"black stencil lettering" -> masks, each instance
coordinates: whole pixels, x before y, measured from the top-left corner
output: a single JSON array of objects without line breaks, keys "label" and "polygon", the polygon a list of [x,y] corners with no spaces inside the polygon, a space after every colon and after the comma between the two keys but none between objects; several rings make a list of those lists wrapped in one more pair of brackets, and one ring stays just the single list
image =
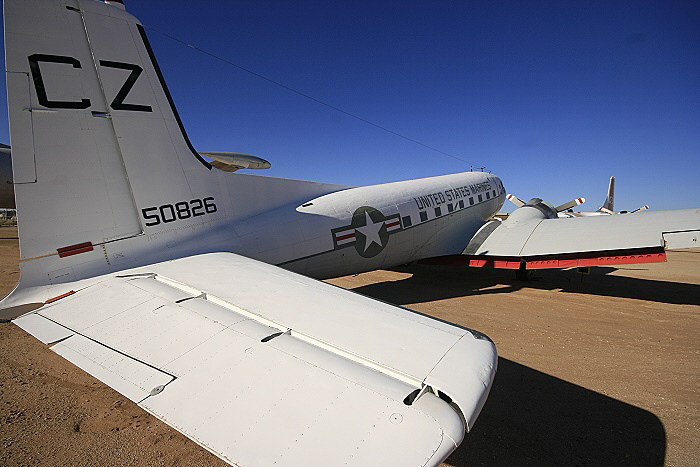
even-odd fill
[{"label": "black stencil lettering", "polygon": [[152,220],[152,222],[148,222],[147,221],[146,226],[154,226],[160,224],[160,219],[157,213],[155,214],[149,214],[150,211],[157,211],[157,207],[149,207],[151,208],[146,208],[142,209],[142,213],[145,220],[150,221],[148,220]]},{"label": "black stencil lettering", "polygon": [[200,199],[194,199],[189,202],[192,206],[192,210],[193,216],[200,216],[205,214],[204,210],[204,206],[202,200]]},{"label": "black stencil lettering", "polygon": [[128,94],[131,90],[143,70],[139,65],[102,60],[100,60],[100,65],[107,67],[132,71],[129,75],[119,91],[110,105],[111,109],[118,110],[152,112],[152,107],[145,105],[123,103]]},{"label": "black stencil lettering", "polygon": [[175,209],[177,213],[178,219],[186,219],[191,217],[191,213],[190,211],[189,204],[186,202],[179,202],[175,204]]},{"label": "black stencil lettering", "polygon": [[142,214],[146,222],[145,226],[152,226],[174,222],[177,220],[185,220],[191,217],[196,217],[217,212],[217,208],[213,197],[208,197],[203,199],[195,199],[188,201],[182,201],[174,204],[165,204],[158,207],[150,207],[142,209]]},{"label": "black stencil lettering", "polygon": [[[161,206],[160,205],[159,211],[160,209],[160,215],[163,223],[167,223],[175,221],[177,218],[173,206],[169,204]],[[166,214],[166,210],[170,210],[170,219]]]},{"label": "black stencil lettering", "polygon": [[212,197],[208,197],[203,199],[206,213],[213,213],[217,211],[217,208],[214,202],[214,198]]},{"label": "black stencil lettering", "polygon": [[73,68],[81,68],[80,62],[76,59],[72,57],[41,54],[33,54],[28,57],[31,72],[38,99],[40,105],[49,108],[80,109],[87,109],[91,104],[91,100],[84,98],[79,101],[55,101],[49,100],[41,73],[39,62],[58,63],[72,65]]}]

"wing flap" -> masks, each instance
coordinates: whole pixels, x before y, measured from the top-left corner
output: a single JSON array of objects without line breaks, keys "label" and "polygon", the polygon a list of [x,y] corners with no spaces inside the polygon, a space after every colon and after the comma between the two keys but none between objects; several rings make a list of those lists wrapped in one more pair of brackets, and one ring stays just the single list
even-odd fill
[{"label": "wing flap", "polygon": [[15,320],[13,322],[30,334],[34,335],[37,339],[46,344],[51,344],[69,337],[75,332],[36,314],[29,314]]},{"label": "wing flap", "polygon": [[153,393],[158,392],[175,379],[173,376],[81,335],[74,335],[52,346],[52,350],[82,369],[116,390],[131,400],[138,403]]},{"label": "wing flap", "polygon": [[144,399],[154,390],[160,386],[165,386],[175,378],[171,375],[159,370],[154,367],[78,333],[74,330],[59,324],[38,313],[32,313],[19,318],[14,321],[17,325],[43,342],[49,344],[53,344],[52,350],[121,393],[134,402],[138,402]]},{"label": "wing flap", "polygon": [[693,231],[673,232],[663,232],[663,238],[666,249],[676,249],[696,247],[699,245],[698,240],[700,237],[700,230],[691,230]]}]

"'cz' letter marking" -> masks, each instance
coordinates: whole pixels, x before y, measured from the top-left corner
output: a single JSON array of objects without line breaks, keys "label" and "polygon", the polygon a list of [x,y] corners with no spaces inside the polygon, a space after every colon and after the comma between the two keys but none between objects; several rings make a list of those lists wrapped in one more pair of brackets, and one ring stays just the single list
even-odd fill
[{"label": "'cz' letter marking", "polygon": [[110,105],[111,108],[115,110],[126,110],[133,111],[152,112],[152,107],[144,105],[124,103],[124,100],[133,87],[143,70],[139,65],[102,60],[100,60],[100,65],[107,67],[128,70],[132,71]]},{"label": "'cz' letter marking", "polygon": [[82,109],[88,108],[91,104],[90,100],[83,98],[80,102],[72,101],[52,101],[48,99],[39,64],[41,62],[69,64],[76,68],[81,68],[80,62],[76,59],[72,57],[41,54],[33,54],[28,57],[32,76],[36,91],[39,103],[43,106],[49,108]]}]

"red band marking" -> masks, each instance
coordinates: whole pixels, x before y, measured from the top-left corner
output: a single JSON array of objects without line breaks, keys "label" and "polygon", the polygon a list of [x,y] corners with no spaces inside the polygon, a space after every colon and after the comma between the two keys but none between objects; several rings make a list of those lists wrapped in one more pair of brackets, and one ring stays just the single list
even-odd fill
[{"label": "red band marking", "polygon": [[520,261],[516,259],[515,260],[486,258],[475,258],[463,255],[452,255],[446,256],[425,259],[418,262],[422,264],[430,264],[454,266],[463,266],[487,268],[508,269],[519,269],[520,265]]},{"label": "red band marking", "polygon": [[355,237],[355,233],[345,234],[347,235],[338,236],[336,239],[337,241],[341,241],[350,238]]},{"label": "red band marking", "polygon": [[49,299],[44,302],[45,304],[49,304],[59,300],[63,298],[67,297],[75,293],[76,292],[72,290],[68,292],[63,294]]},{"label": "red band marking", "polygon": [[86,252],[93,251],[93,245],[90,241],[74,245],[60,248],[57,249],[58,255],[62,258]]},{"label": "red band marking", "polygon": [[500,269],[519,269],[521,263],[518,261],[496,260],[492,260],[470,259],[468,265],[471,267],[484,267]]},{"label": "red band marking", "polygon": [[575,267],[605,266],[620,264],[639,264],[659,262],[666,262],[667,258],[665,253],[654,253],[650,254],[622,255],[605,256],[590,258],[584,258],[560,260],[534,260],[526,262],[526,269],[570,268]]},{"label": "red band marking", "polygon": [[393,227],[399,225],[400,225],[400,220],[399,222],[398,220],[391,223],[386,224],[387,229],[388,228]]},{"label": "red band marking", "polygon": [[534,259],[512,257],[494,257],[482,256],[452,255],[425,259],[418,262],[425,264],[434,264],[454,266],[462,266],[503,269],[519,269],[524,261],[526,269],[561,269],[581,267],[604,266],[627,264],[638,264],[668,261],[665,252],[659,252],[647,253],[615,254],[611,252],[601,252],[599,256],[591,256],[585,253],[566,255],[566,258]]}]

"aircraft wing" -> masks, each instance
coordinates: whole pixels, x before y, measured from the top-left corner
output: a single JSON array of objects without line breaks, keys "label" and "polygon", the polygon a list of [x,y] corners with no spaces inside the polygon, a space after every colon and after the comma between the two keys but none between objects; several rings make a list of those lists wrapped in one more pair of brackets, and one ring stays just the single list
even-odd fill
[{"label": "aircraft wing", "polygon": [[470,266],[489,266],[513,269],[519,269],[523,263],[527,269],[572,267],[665,261],[665,250],[700,246],[700,209],[648,212],[610,216],[566,218],[549,218],[534,206],[525,206],[515,211],[504,222],[492,221],[484,225],[472,239],[461,255],[462,261],[468,261]]},{"label": "aircraft wing", "polygon": [[495,347],[485,335],[384,303],[232,253],[215,253],[193,256],[65,284],[25,290],[20,302],[44,302],[43,306],[14,320],[18,325],[50,346],[53,350],[228,462],[244,465],[305,465],[321,463],[328,465],[436,465],[457,447],[480,411],[491,386],[497,362]]}]

